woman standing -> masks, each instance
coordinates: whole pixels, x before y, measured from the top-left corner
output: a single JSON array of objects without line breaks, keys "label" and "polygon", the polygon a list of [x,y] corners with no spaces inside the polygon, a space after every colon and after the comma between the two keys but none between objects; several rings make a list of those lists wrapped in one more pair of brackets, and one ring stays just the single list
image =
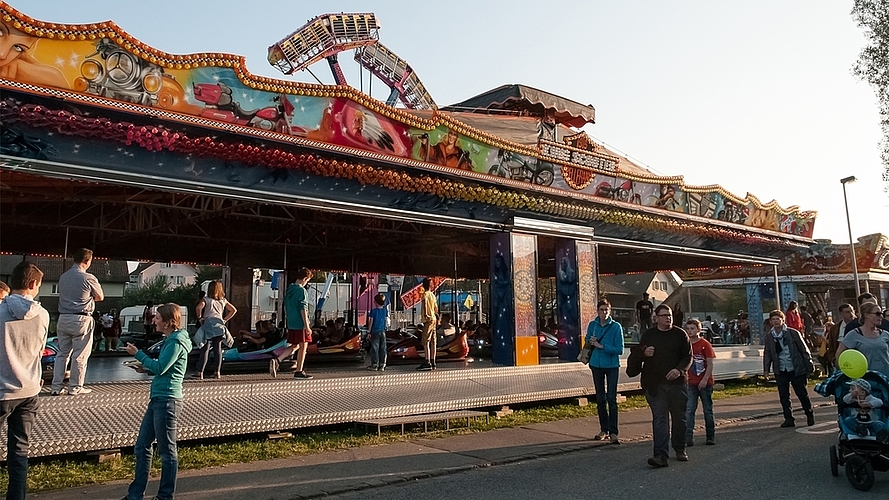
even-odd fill
[{"label": "woman standing", "polygon": [[871,303],[865,303],[860,306],[861,317],[860,315],[861,326],[852,330],[845,334],[837,349],[836,355],[838,360],[844,349],[856,349],[864,355],[868,363],[868,370],[874,370],[889,376],[889,332],[881,329],[882,313],[878,305]]},{"label": "woman standing", "polygon": [[178,468],[177,431],[177,420],[181,410],[182,385],[187,366],[187,356],[192,347],[188,334],[180,325],[181,321],[180,305],[168,303],[157,308],[157,313],[154,318],[156,331],[163,334],[163,338],[158,359],[154,360],[128,342],[125,350],[143,364],[135,368],[138,372],[154,374],[150,389],[150,397],[146,413],[142,421],[134,448],[136,461],[134,479],[130,485],[125,499],[133,500],[142,499],[147,485],[152,457],[152,444],[156,439],[158,452],[161,458],[161,477],[156,499],[173,499]]},{"label": "woman standing", "polygon": [[805,339],[805,326],[803,321],[799,312],[798,303],[795,301],[791,301],[785,314],[785,322],[786,326],[800,332]]},{"label": "woman standing", "polygon": [[113,308],[109,313],[111,319],[110,326],[104,326],[108,323],[103,319],[103,331],[105,347],[105,351],[117,351],[119,338],[122,330],[122,326],[118,310]]},{"label": "woman standing", "polygon": [[211,346],[215,353],[217,364],[214,377],[221,378],[222,351],[222,343],[228,332],[225,324],[237,313],[237,309],[225,299],[222,283],[218,281],[212,281],[209,285],[207,295],[196,307],[196,313],[203,322],[195,337],[200,349],[200,355],[196,372],[191,377],[202,379],[209,357]]},{"label": "woman standing", "polygon": [[585,343],[593,346],[589,364],[592,374],[596,395],[600,428],[600,433],[594,436],[593,440],[601,440],[610,439],[612,444],[620,444],[618,426],[618,412],[616,399],[620,362],[620,357],[624,349],[623,327],[611,317],[611,304],[605,299],[598,301],[597,308],[597,319],[591,322],[588,326]]}]

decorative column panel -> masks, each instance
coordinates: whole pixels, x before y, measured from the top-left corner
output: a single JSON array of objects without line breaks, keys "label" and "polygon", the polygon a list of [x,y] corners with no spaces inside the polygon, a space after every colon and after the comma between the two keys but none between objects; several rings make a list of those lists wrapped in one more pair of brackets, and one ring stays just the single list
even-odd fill
[{"label": "decorative column panel", "polygon": [[512,366],[535,365],[539,362],[537,330],[536,278],[537,280],[536,236],[511,233],[504,233],[491,236],[491,291],[492,361],[496,364]]},{"label": "decorative column panel", "polygon": [[781,307],[782,311],[786,311],[791,301],[797,301],[797,287],[796,283],[792,282],[780,282],[780,287]]},{"label": "decorative column panel", "polygon": [[556,271],[558,318],[558,354],[560,360],[575,361],[580,349],[586,326],[596,316],[595,309],[596,298],[595,279],[596,266],[595,257],[595,248],[592,243],[575,241],[570,239],[559,239],[556,243],[555,261],[557,267]]},{"label": "decorative column panel", "polygon": [[762,343],[762,327],[763,323],[762,316],[763,312],[761,290],[759,284],[746,284],[747,308],[750,332],[750,344],[757,345]]}]

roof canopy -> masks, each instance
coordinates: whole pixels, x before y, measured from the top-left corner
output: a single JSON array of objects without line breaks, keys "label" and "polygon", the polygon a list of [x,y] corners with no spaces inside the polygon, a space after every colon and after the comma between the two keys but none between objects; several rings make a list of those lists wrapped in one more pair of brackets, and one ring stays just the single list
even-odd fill
[{"label": "roof canopy", "polygon": [[461,102],[442,108],[446,111],[480,112],[488,110],[504,110],[517,111],[527,115],[536,116],[545,116],[547,111],[552,112],[556,122],[579,128],[588,123],[595,123],[595,108],[590,105],[586,105],[534,88],[518,84],[509,84],[491,90]]}]

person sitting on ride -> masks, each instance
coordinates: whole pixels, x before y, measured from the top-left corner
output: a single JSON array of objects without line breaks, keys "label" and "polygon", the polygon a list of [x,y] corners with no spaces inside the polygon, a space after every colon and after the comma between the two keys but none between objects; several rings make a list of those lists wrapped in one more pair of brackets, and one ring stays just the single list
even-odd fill
[{"label": "person sitting on ride", "polygon": [[436,330],[436,334],[438,338],[438,345],[440,346],[453,340],[457,332],[455,325],[451,324],[452,316],[450,313],[442,313],[440,324]]},{"label": "person sitting on ride", "polygon": [[283,331],[274,327],[272,321],[262,320],[255,324],[256,332],[241,330],[238,335],[238,340],[246,344],[246,350],[266,349],[271,347],[280,342],[283,337]]},{"label": "person sitting on ride", "polygon": [[867,380],[861,379],[856,379],[849,382],[849,391],[843,398],[844,403],[855,406],[857,410],[856,414],[845,417],[843,420],[846,430],[854,432],[860,436],[874,436],[885,427],[884,421],[871,415],[871,410],[883,407],[883,401],[875,396],[871,394],[872,389],[870,384]]}]

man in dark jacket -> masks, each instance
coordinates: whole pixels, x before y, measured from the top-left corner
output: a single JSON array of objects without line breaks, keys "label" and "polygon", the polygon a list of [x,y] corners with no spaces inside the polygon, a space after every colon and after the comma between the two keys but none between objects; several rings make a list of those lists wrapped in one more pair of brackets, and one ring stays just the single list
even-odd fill
[{"label": "man in dark jacket", "polygon": [[786,326],[784,313],[779,310],[774,310],[769,313],[772,329],[764,336],[763,371],[764,375],[774,374],[778,386],[779,396],[785,420],[780,427],[794,427],[795,423],[791,408],[790,397],[790,387],[792,386],[806,415],[808,427],[815,424],[811,401],[806,388],[808,375],[814,372],[814,367],[811,354],[800,332]]},{"label": "man in dark jacket", "polygon": [[668,467],[669,447],[671,443],[678,461],[688,461],[685,446],[687,391],[687,372],[692,360],[692,348],[688,337],[682,329],[673,325],[673,313],[669,307],[663,304],[654,309],[656,325],[643,333],[638,347],[632,351],[627,364],[627,374],[632,377],[641,373],[641,384],[652,414],[653,446],[655,451],[648,462],[651,467]]}]

